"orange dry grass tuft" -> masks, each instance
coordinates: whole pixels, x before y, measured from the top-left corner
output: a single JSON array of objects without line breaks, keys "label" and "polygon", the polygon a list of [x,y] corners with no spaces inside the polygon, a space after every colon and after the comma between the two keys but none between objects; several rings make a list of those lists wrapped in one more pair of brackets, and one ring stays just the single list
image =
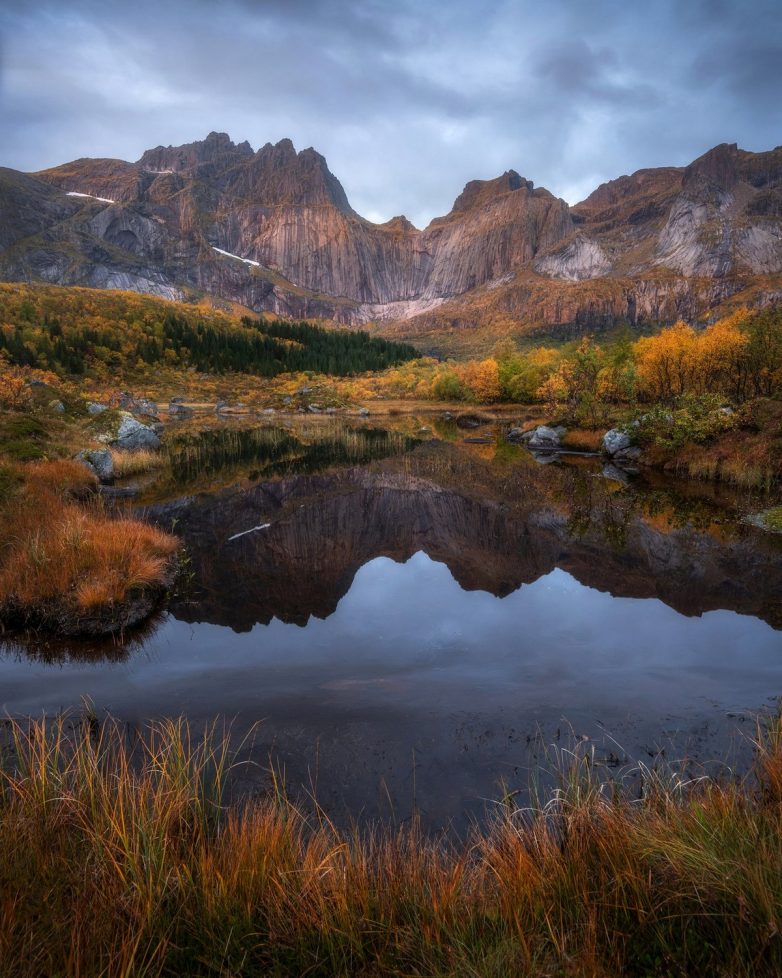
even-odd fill
[{"label": "orange dry grass tuft", "polygon": [[34,491],[48,490],[56,493],[68,495],[84,495],[98,486],[98,479],[88,467],[80,462],[69,459],[30,462],[22,470],[26,484]]},{"label": "orange dry grass tuft", "polygon": [[161,453],[147,449],[141,449],[132,452],[112,450],[112,456],[114,468],[114,475],[119,478],[141,474],[163,466],[165,462],[165,458]]},{"label": "orange dry grass tuft", "polygon": [[135,521],[108,517],[97,502],[88,506],[69,501],[36,483],[34,478],[22,496],[14,501],[6,514],[7,528],[0,564],[0,600],[29,610],[53,602],[61,602],[66,608],[84,610],[122,602],[131,591],[164,583],[169,559],[178,547],[176,539],[154,527]]},{"label": "orange dry grass tuft", "polygon": [[778,455],[774,451],[772,441],[766,432],[756,434],[745,431],[730,431],[709,445],[690,444],[681,449],[667,466],[692,478],[719,481],[746,488],[770,489],[782,476],[782,464]]},{"label": "orange dry grass tuft", "polygon": [[594,430],[586,429],[572,428],[567,430],[566,434],[562,437],[562,444],[568,449],[577,451],[596,452],[600,452],[602,448],[602,442],[603,434],[602,430]]}]

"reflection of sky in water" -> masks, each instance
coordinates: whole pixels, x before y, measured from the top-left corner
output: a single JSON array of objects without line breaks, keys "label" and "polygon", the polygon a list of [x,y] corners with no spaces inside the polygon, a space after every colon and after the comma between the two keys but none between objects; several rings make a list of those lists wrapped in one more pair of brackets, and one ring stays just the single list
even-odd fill
[{"label": "reflection of sky in water", "polygon": [[653,717],[702,711],[712,703],[723,709],[760,709],[782,688],[782,635],[760,620],[721,610],[688,619],[655,599],[615,598],[584,586],[559,569],[501,600],[485,592],[463,592],[446,567],[419,553],[402,566],[382,556],[363,566],[334,614],[325,620],[311,619],[305,629],[275,621],[242,634],[214,625],[191,625],[168,618],[144,648],[124,663],[44,665],[6,655],[0,662],[0,709],[14,713],[35,713],[77,706],[85,695],[98,707],[128,718],[184,712],[194,717],[241,714],[247,721],[269,716],[284,721],[321,716],[336,724],[358,712],[381,721],[403,713],[408,720],[467,710],[484,712],[521,710],[537,716],[587,712],[598,718],[632,714]]}]

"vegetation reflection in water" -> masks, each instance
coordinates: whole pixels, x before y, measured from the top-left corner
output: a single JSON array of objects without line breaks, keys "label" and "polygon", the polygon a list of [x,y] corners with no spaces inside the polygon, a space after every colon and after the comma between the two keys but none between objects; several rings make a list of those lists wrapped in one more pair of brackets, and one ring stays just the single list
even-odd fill
[{"label": "vegetation reflection in water", "polygon": [[166,447],[169,464],[168,476],[173,487],[182,488],[216,476],[246,474],[251,478],[312,474],[333,466],[364,465],[374,461],[406,453],[418,444],[419,440],[409,435],[376,427],[353,427],[340,422],[327,427],[290,429],[279,426],[225,426],[178,433],[168,440]]}]

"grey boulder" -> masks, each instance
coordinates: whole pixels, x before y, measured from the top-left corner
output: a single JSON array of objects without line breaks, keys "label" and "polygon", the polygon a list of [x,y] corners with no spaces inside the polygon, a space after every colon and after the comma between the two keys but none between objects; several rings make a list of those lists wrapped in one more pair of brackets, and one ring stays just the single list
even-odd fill
[{"label": "grey boulder", "polygon": [[613,459],[615,462],[630,463],[637,463],[641,458],[642,452],[640,447],[631,445],[629,448],[622,449],[614,454]]},{"label": "grey boulder", "polygon": [[532,431],[526,433],[521,437],[531,449],[556,449],[561,447],[560,435],[558,430],[545,425],[540,425]]},{"label": "grey boulder", "polygon": [[158,407],[156,403],[146,398],[138,398],[128,392],[123,392],[120,396],[118,406],[120,409],[138,414],[147,415],[153,417],[157,417],[158,413]]},{"label": "grey boulder", "polygon": [[614,428],[607,431],[603,437],[603,447],[606,454],[613,456],[620,452],[630,448],[632,444],[632,439],[624,430]]},{"label": "grey boulder", "polygon": [[[193,412],[192,409],[183,404],[180,399],[172,399],[169,404],[168,411],[170,417],[177,417],[184,418],[192,416]],[[226,410],[225,408],[221,408],[220,411]]]},{"label": "grey boulder", "polygon": [[111,481],[114,475],[114,465],[112,456],[110,450],[106,449],[89,449],[81,452],[76,456],[76,460],[80,461],[93,471],[102,482]]},{"label": "grey boulder", "polygon": [[117,448],[127,451],[132,451],[140,449],[158,449],[161,443],[157,433],[150,427],[137,420],[128,413],[123,413],[120,420],[116,435],[111,441]]}]

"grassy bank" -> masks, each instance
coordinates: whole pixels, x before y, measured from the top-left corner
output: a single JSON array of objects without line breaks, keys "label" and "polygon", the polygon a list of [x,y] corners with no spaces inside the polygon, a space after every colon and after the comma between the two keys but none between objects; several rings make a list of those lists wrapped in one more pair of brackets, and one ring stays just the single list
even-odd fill
[{"label": "grassy bank", "polygon": [[0,505],[0,613],[5,623],[51,627],[66,633],[106,633],[134,623],[146,616],[170,577],[177,539],[137,520],[118,518],[107,511],[93,492],[98,479],[80,462],[63,459],[0,466],[0,488],[5,487]]},{"label": "grassy bank", "polygon": [[228,746],[221,738],[195,743],[183,723],[158,724],[131,745],[121,729],[92,720],[70,730],[65,723],[10,725],[0,801],[0,973],[19,976],[341,975],[563,976],[778,975],[782,967],[782,749],[778,724],[759,738],[755,777],[748,781],[682,783],[646,774],[642,799],[631,799],[598,780],[588,754],[562,754],[562,788],[545,804],[524,812],[503,811],[490,826],[463,843],[434,842],[409,829],[340,835],[324,819],[306,816],[278,796],[228,810],[220,801],[229,772]]}]

